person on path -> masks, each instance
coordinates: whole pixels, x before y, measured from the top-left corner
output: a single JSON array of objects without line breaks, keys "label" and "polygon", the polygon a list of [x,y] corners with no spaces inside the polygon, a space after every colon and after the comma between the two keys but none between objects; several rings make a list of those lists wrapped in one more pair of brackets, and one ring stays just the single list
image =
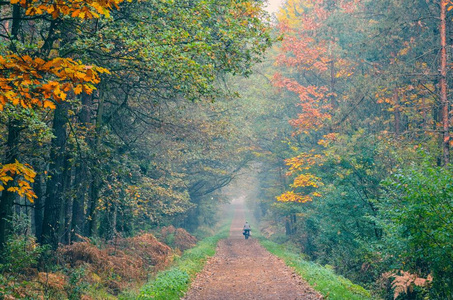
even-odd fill
[{"label": "person on path", "polygon": [[251,228],[250,224],[246,221],[244,226],[243,229],[244,230],[243,234],[246,235],[246,234],[250,235]]}]

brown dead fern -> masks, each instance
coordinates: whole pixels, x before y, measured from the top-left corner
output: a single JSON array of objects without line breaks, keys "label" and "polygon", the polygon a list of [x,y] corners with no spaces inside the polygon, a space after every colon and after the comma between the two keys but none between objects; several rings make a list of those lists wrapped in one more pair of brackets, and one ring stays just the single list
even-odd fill
[{"label": "brown dead fern", "polygon": [[403,294],[407,294],[409,292],[413,292],[415,286],[422,287],[426,287],[431,283],[433,279],[431,275],[428,275],[427,278],[423,278],[409,272],[403,271],[401,270],[396,273],[392,272],[387,272],[381,275],[382,279],[387,279],[394,278],[391,285],[394,290],[394,299],[396,299],[399,295]]}]

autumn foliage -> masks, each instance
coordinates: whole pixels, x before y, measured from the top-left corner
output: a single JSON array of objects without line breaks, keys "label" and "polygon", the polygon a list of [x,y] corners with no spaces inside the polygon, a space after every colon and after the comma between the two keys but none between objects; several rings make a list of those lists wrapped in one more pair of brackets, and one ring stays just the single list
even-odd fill
[{"label": "autumn foliage", "polygon": [[100,73],[109,73],[106,69],[93,66],[87,66],[80,63],[69,58],[56,58],[46,61],[40,58],[33,58],[27,55],[20,57],[14,54],[4,57],[0,57],[0,70],[3,77],[0,77],[0,87],[2,91],[0,95],[0,111],[8,103],[15,105],[20,105],[25,108],[49,108],[54,109],[56,103],[66,100],[69,92],[72,92],[77,95],[84,92],[90,95],[95,88],[94,85],[100,82]]},{"label": "autumn foliage", "polygon": [[51,15],[55,19],[62,16],[70,16],[74,18],[87,19],[98,18],[102,15],[108,17],[110,14],[110,10],[114,8],[119,8],[119,4],[125,0],[71,0],[67,1],[57,0],[50,1],[36,0],[29,1],[25,0],[11,0],[11,4],[18,4],[24,8],[27,15],[32,16],[47,14]]},{"label": "autumn foliage", "polygon": [[36,172],[32,169],[30,165],[25,164],[21,164],[17,161],[12,164],[0,165],[0,192],[5,190],[5,186],[8,186],[6,191],[18,193],[21,197],[22,196],[26,197],[29,201],[33,203],[33,201],[36,196],[33,191],[30,183],[33,183],[36,175]]},{"label": "autumn foliage", "polygon": [[161,239],[171,244],[176,248],[182,251],[186,250],[196,245],[197,239],[186,231],[185,229],[181,228],[176,228],[171,225],[162,227],[161,232]]},{"label": "autumn foliage", "polygon": [[[452,227],[448,220],[451,210],[451,162],[452,130],[450,88],[449,83],[452,72],[448,42],[452,24],[452,1],[337,1],[287,0],[277,14],[277,27],[283,38],[267,71],[283,113],[277,117],[289,127],[267,128],[271,133],[264,139],[267,163],[273,164],[260,175],[265,200],[259,201],[259,207],[269,207],[267,219],[284,228],[285,238],[297,243],[304,253],[314,260],[333,265],[335,270],[372,288],[381,274],[389,275],[386,287],[379,291],[382,298],[417,299],[451,297],[451,247],[446,246]],[[357,265],[368,266],[357,272]],[[281,132],[285,132],[285,138],[278,140]],[[268,199],[277,199],[277,204]]]},{"label": "autumn foliage", "polygon": [[391,281],[391,285],[394,291],[393,297],[397,300],[398,296],[414,292],[414,287],[427,287],[433,282],[433,276],[429,275],[425,278],[417,276],[417,274],[411,274],[410,272],[402,271],[397,272],[387,272],[381,275],[384,280],[392,279]]},{"label": "autumn foliage", "polygon": [[[37,55],[33,57],[27,54],[15,51],[15,46],[5,55],[0,55],[0,112],[4,110],[6,104],[17,105],[29,109],[55,109],[57,103],[67,100],[68,93],[79,94],[84,92],[90,95],[100,81],[100,74],[109,72],[104,68],[85,65],[81,62],[67,57],[57,57],[47,58]],[[68,15],[83,19],[98,18],[102,15],[109,16],[109,10],[115,7],[118,8],[119,0],[111,1],[82,1],[78,0],[70,1],[41,1],[11,0],[11,4],[17,4],[25,8],[25,15],[32,16],[50,14],[54,19]],[[29,170],[28,175],[19,180],[18,187],[7,187],[7,192],[17,192],[20,196],[24,195],[30,200],[36,197],[29,183],[33,183],[31,175],[32,167],[17,163],[0,166],[0,174],[9,172],[10,178],[25,172],[23,170]],[[1,180],[0,189],[5,189],[4,185],[11,180]]]},{"label": "autumn foliage", "polygon": [[[67,263],[74,267],[84,265],[88,266],[90,271],[103,277],[111,277],[115,274],[120,276],[124,281],[138,280],[143,280],[147,275],[151,267],[162,268],[168,264],[171,250],[167,245],[161,243],[151,234],[144,234],[131,238],[124,239],[120,238],[115,240],[114,244],[106,245],[102,248],[97,247],[87,240],[62,247],[58,249],[58,254],[63,263]],[[120,282],[108,282],[111,287],[120,285]]]},{"label": "autumn foliage", "polygon": [[[115,295],[128,288],[135,287],[138,283],[143,283],[148,279],[148,275],[163,269],[171,262],[173,251],[170,247],[160,242],[151,233],[144,233],[131,238],[117,238],[110,243],[101,242],[96,245],[88,239],[80,237],[83,241],[60,247],[56,253],[50,259],[54,265],[53,271],[46,270],[42,271],[36,269],[36,257],[33,264],[24,264],[24,257],[30,255],[42,255],[42,253],[34,253],[40,246],[30,239],[27,243],[27,249],[21,249],[23,258],[17,257],[19,263],[14,266],[14,274],[9,274],[3,270],[2,276],[12,276],[10,282],[0,281],[0,294],[8,299],[21,299],[29,297],[36,299],[46,296],[57,297],[67,299],[75,296],[82,299],[91,299],[85,287],[90,284],[100,287]],[[33,288],[23,286],[15,281],[29,280]],[[18,254],[10,253],[14,256]]]},{"label": "autumn foliage", "polygon": [[197,239],[186,231],[186,230],[182,228],[178,228],[175,232],[175,247],[182,251],[189,249],[195,246]]},{"label": "autumn foliage", "polygon": [[112,293],[116,294],[120,291],[129,286],[130,282],[141,282],[146,279],[148,274],[151,270],[156,271],[168,265],[172,251],[170,247],[158,241],[153,235],[148,233],[131,238],[117,238],[113,243],[100,248],[94,245],[88,240],[64,246],[58,249],[58,257],[61,263],[70,265],[74,268],[83,266],[87,271],[84,278],[89,282],[94,283],[100,280]]}]

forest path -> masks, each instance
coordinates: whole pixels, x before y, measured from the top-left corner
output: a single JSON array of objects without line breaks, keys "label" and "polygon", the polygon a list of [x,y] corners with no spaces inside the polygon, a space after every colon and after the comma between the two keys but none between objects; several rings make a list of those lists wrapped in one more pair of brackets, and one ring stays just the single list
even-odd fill
[{"label": "forest path", "polygon": [[242,234],[242,228],[245,221],[244,209],[237,206],[228,239],[222,240],[218,243],[216,255],[209,260],[203,270],[197,276],[183,300],[205,300],[228,299],[234,300],[245,299],[279,299],[284,300],[307,299],[324,299],[321,295],[314,290],[300,277],[296,274],[281,260],[270,253],[260,245],[258,241],[252,238],[245,240]]}]

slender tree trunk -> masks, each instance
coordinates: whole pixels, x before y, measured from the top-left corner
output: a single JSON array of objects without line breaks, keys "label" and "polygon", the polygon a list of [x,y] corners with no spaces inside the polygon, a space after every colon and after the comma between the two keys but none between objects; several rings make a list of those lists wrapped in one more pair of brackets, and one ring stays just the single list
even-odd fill
[{"label": "slender tree trunk", "polygon": [[[16,195],[15,193],[7,191],[8,187],[14,182],[10,180],[10,184],[8,184],[2,192],[0,199],[0,254],[2,251],[7,237],[11,232],[12,226],[11,222],[13,214],[13,206]],[[19,142],[21,128],[20,127],[20,121],[14,119],[9,121],[8,128],[8,137],[6,145],[6,153],[5,164],[14,163],[18,158],[18,149],[17,149]]]},{"label": "slender tree trunk", "polygon": [[12,19],[11,34],[12,39],[16,40],[19,32],[21,20],[21,9],[20,5],[14,4],[16,5],[13,5]]},{"label": "slender tree trunk", "polygon": [[428,116],[426,100],[425,98],[422,98],[422,115],[423,119],[422,123],[422,127],[425,131],[428,130],[428,121],[427,116]]},{"label": "slender tree trunk", "polygon": [[[77,235],[84,235],[84,217],[85,215],[84,210],[86,198],[88,191],[88,171],[86,157],[79,157],[79,163],[76,169],[74,186],[76,190],[76,194],[73,200],[72,211],[71,238],[72,241],[77,240]],[[87,128],[90,126],[91,118],[92,96],[87,94],[83,93],[81,97],[82,107],[79,118],[81,126]],[[84,156],[81,152],[80,156]]]},{"label": "slender tree trunk", "polygon": [[[88,222],[87,227],[87,232],[88,236],[92,236],[96,233],[97,225],[97,210],[99,194],[100,189],[102,184],[100,176],[101,176],[96,169],[97,168],[92,168],[91,171],[92,180],[91,180],[89,205],[87,219]],[[100,146],[102,128],[103,124],[102,120],[103,118],[104,105],[103,104],[103,97],[101,93],[99,101],[96,119],[96,133],[93,145],[93,150],[96,159],[98,150]]]},{"label": "slender tree trunk", "polygon": [[67,138],[67,134],[66,130],[68,103],[64,102],[57,106],[54,113],[53,132],[55,137],[52,140],[50,156],[51,164],[50,162],[49,172],[50,178],[48,182],[46,191],[47,195],[44,210],[43,224],[41,241],[46,244],[49,244],[56,248],[60,240],[61,226],[65,226],[64,225],[61,219],[62,215],[62,211],[64,204],[64,193],[63,189],[64,185],[65,170],[65,159],[66,161],[65,149]]},{"label": "slender tree trunk", "polygon": [[395,127],[395,134],[398,138],[401,132],[400,125],[400,105],[398,97],[398,89],[396,88],[395,87],[393,97],[394,105],[394,109]]},{"label": "slender tree trunk", "polygon": [[286,236],[290,236],[291,235],[291,231],[290,216],[286,216],[285,219],[285,232]]},{"label": "slender tree trunk", "polygon": [[[10,233],[11,229],[11,220],[13,213],[13,205],[16,195],[15,193],[9,192],[7,190],[10,185],[7,185],[0,198],[0,253],[3,251],[6,238]],[[6,146],[6,151],[5,164],[14,163],[18,158],[18,152],[17,148],[19,143],[20,131],[20,121],[11,118],[8,124],[8,136]],[[21,16],[21,7],[18,5],[13,5],[12,13],[11,34],[12,40],[17,40],[21,21],[20,14]],[[2,256],[0,254],[0,262]]]},{"label": "slender tree trunk", "polygon": [[448,88],[447,85],[447,67],[446,34],[446,12],[447,0],[441,0],[441,4],[440,29],[441,40],[440,71],[440,96],[442,108],[442,115],[443,137],[442,147],[443,157],[443,164],[445,165],[449,163],[449,145],[450,141],[449,126],[449,103],[447,95]]},{"label": "slender tree trunk", "polygon": [[336,100],[335,93],[336,76],[335,71],[335,60],[332,54],[330,64],[330,94],[331,92],[330,99],[330,103],[334,111],[335,110],[338,108],[337,98]]},{"label": "slender tree trunk", "polygon": [[280,188],[282,193],[285,192],[287,185],[287,177],[285,176],[284,167],[279,166],[278,169],[279,176],[280,182]]},{"label": "slender tree trunk", "polygon": [[117,228],[117,205],[114,203],[110,203],[110,204],[107,211],[105,215],[105,219],[104,220],[102,226],[104,226],[104,232],[103,237],[107,240],[113,240],[117,235],[116,226]]},{"label": "slender tree trunk", "polygon": [[42,233],[43,215],[43,207],[44,203],[42,185],[42,179],[41,172],[38,172],[35,178],[35,183],[33,188],[35,193],[37,197],[35,200],[34,205],[34,219],[35,231],[35,235],[38,239],[40,238]]},{"label": "slender tree trunk", "polygon": [[64,225],[65,226],[61,226],[59,236],[62,237],[61,241],[65,244],[69,244],[70,240],[70,236],[72,213],[72,198],[67,195],[71,188],[72,174],[71,169],[71,165],[70,161],[71,157],[68,153],[64,159],[63,190],[62,188],[63,194],[63,204],[61,210],[61,219]]},{"label": "slender tree trunk", "polygon": [[84,221],[84,210],[85,202],[87,191],[87,176],[88,176],[86,164],[81,161],[81,165],[76,168],[75,175],[75,179],[74,186],[76,190],[75,197],[72,204],[72,212],[71,235],[71,241],[77,240],[77,235],[83,235]]},{"label": "slender tree trunk", "polygon": [[88,209],[87,224],[87,228],[86,235],[88,236],[92,236],[96,235],[97,223],[97,209],[99,193],[99,183],[100,181],[96,174],[93,174],[92,182],[90,190],[90,201]]}]

